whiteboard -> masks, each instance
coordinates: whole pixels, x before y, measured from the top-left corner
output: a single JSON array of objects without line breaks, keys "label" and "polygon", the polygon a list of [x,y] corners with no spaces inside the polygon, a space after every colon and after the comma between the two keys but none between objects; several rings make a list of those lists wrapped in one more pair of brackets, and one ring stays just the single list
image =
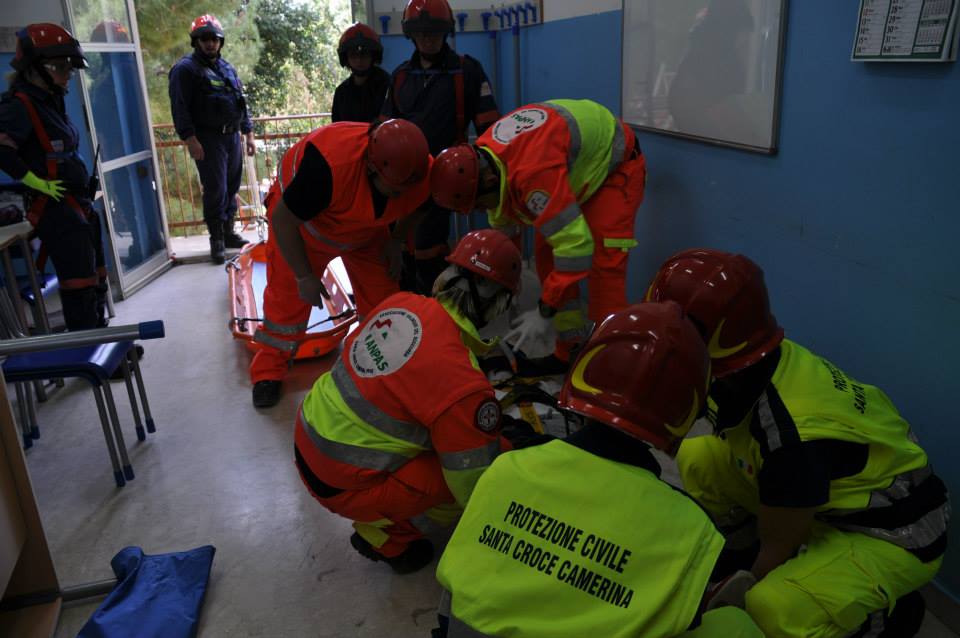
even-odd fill
[{"label": "whiteboard", "polygon": [[775,153],[779,112],[779,93],[786,10],[786,0],[623,0],[622,114],[627,123],[644,129],[767,153]]}]

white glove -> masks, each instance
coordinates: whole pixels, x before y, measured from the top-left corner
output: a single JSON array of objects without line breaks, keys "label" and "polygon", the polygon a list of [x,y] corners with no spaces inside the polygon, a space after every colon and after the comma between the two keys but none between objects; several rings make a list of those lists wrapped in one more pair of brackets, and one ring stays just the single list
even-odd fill
[{"label": "white glove", "polygon": [[299,295],[304,302],[314,306],[318,306],[323,307],[323,301],[330,298],[329,294],[321,280],[313,273],[296,279]]},{"label": "white glove", "polygon": [[739,570],[708,590],[705,596],[705,612],[716,608],[728,606],[737,607],[741,609],[745,609],[745,596],[748,590],[754,586],[757,581],[752,572],[745,570]]},{"label": "white glove", "polygon": [[550,328],[551,320],[542,316],[537,308],[535,308],[523,313],[511,323],[512,330],[505,335],[504,341],[510,342],[515,350],[522,350],[522,344],[528,340],[535,341],[544,338]]}]

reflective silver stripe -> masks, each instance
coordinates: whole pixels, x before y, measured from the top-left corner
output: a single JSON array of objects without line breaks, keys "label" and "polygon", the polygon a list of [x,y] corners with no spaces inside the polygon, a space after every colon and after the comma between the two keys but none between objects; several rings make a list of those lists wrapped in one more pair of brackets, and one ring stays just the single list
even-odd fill
[{"label": "reflective silver stripe", "polygon": [[562,210],[553,218],[543,224],[540,229],[544,237],[548,238],[559,232],[569,224],[573,222],[582,215],[580,207],[575,201]]},{"label": "reflective silver stripe", "polygon": [[500,447],[499,441],[495,440],[481,447],[457,452],[439,454],[442,468],[453,471],[464,470],[486,467],[491,464],[499,453]]},{"label": "reflective silver stripe", "polygon": [[309,234],[316,239],[324,243],[340,250],[351,250],[358,246],[355,244],[348,244],[337,242],[326,237],[321,234],[320,231],[313,226],[312,222],[308,221],[303,224],[303,225]]},{"label": "reflective silver stripe", "polygon": [[449,591],[444,588],[441,588],[441,596],[438,605],[438,614],[449,617],[451,614],[451,595]]},{"label": "reflective silver stripe", "polygon": [[448,632],[447,634],[448,638],[496,638],[482,633],[469,626],[451,614],[449,618]]},{"label": "reflective silver stripe", "polygon": [[342,359],[338,359],[331,371],[331,376],[342,398],[349,408],[363,421],[385,434],[424,449],[431,448],[429,431],[425,427],[397,419],[387,414],[363,397],[344,365]]},{"label": "reflective silver stripe", "polygon": [[405,464],[409,459],[403,455],[342,443],[328,439],[319,434],[310,424],[301,407],[300,414],[302,426],[313,444],[321,453],[337,461],[357,467],[378,471],[394,472]]},{"label": "reflective silver stripe", "polygon": [[258,328],[255,333],[253,339],[255,342],[270,346],[279,350],[291,353],[295,351],[299,345],[297,341],[286,340],[272,335]]},{"label": "reflective silver stripe", "polygon": [[624,133],[622,124],[616,120],[614,137],[612,141],[612,147],[610,160],[607,172],[608,175],[614,171],[624,159],[626,148],[626,138]]},{"label": "reflective silver stripe", "polygon": [[757,406],[757,411],[761,426],[766,436],[769,452],[773,452],[783,446],[776,420],[772,412],[766,392],[761,396]]},{"label": "reflective silver stripe", "polygon": [[296,324],[281,324],[271,321],[268,319],[263,319],[262,324],[264,328],[278,334],[291,335],[296,335],[305,331],[308,326],[307,321]]},{"label": "reflective silver stripe", "polygon": [[540,106],[554,110],[564,119],[568,126],[570,137],[570,145],[568,151],[568,168],[572,173],[573,166],[580,153],[582,144],[582,139],[578,121],[566,108],[557,104],[549,102],[533,105]]},{"label": "reflective silver stripe", "polygon": [[842,519],[832,522],[837,528],[860,532],[873,537],[885,540],[906,549],[921,549],[930,545],[946,532],[950,511],[949,503],[945,503],[936,509],[929,512],[912,524],[891,530],[879,528],[872,528],[844,523]]},{"label": "reflective silver stripe", "polygon": [[588,255],[580,257],[559,257],[554,255],[554,267],[556,271],[565,272],[577,272],[590,270],[592,266],[592,255]]}]

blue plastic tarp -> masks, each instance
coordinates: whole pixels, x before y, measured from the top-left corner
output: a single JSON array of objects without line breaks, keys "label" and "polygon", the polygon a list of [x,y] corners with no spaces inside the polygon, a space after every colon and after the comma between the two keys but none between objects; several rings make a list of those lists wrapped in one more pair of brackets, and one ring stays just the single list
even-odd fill
[{"label": "blue plastic tarp", "polygon": [[133,635],[142,638],[193,638],[197,634],[200,613],[216,548],[208,545],[183,552],[147,556],[140,547],[127,547],[116,554],[110,563],[119,582],[81,630],[77,638],[128,638]]}]

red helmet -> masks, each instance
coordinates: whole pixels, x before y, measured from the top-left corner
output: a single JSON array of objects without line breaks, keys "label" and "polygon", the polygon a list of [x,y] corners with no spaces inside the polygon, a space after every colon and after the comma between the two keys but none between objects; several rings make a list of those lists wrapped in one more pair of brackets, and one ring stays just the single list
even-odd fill
[{"label": "red helmet", "polygon": [[67,58],[74,68],[82,69],[88,67],[87,61],[77,40],[64,27],[50,23],[38,23],[29,25],[15,33],[17,38],[15,58],[9,64],[18,71],[24,71],[36,61],[44,59],[61,58]]},{"label": "red helmet", "polygon": [[609,316],[597,327],[572,366],[559,395],[559,406],[608,425],[665,450],[671,450],[689,431],[705,404],[710,376],[710,359],[703,341],[691,321],[685,318],[680,306],[674,302],[637,304]]},{"label": "red helmet", "polygon": [[115,20],[105,20],[100,22],[96,25],[91,33],[90,38],[90,42],[130,43],[131,41],[130,35],[126,27],[121,23]]},{"label": "red helmet", "polygon": [[341,36],[337,49],[340,65],[348,68],[348,55],[350,51],[357,51],[363,53],[371,53],[373,64],[382,63],[383,48],[380,42],[379,37],[373,29],[367,25],[360,23],[354,23]]},{"label": "red helmet", "polygon": [[472,145],[462,144],[443,150],[437,157],[431,170],[430,181],[432,197],[438,206],[451,210],[467,213],[474,209],[478,188],[480,168],[477,152]]},{"label": "red helmet", "polygon": [[455,23],[453,13],[450,6],[446,0],[409,0],[402,14],[402,29],[405,36],[410,37],[417,33],[450,33],[454,31]]},{"label": "red helmet", "polygon": [[195,44],[196,40],[205,34],[213,34],[221,40],[221,44],[225,40],[223,28],[219,20],[213,14],[204,14],[194,19],[191,24],[190,31],[191,44]]},{"label": "red helmet", "polygon": [[502,285],[515,295],[520,291],[521,255],[519,250],[510,238],[502,232],[491,229],[468,232],[460,241],[452,253],[446,257],[447,261]]},{"label": "red helmet", "polygon": [[390,119],[372,129],[368,150],[368,162],[384,182],[392,186],[402,186],[415,184],[427,178],[430,166],[429,148],[425,136],[417,125],[402,119]]},{"label": "red helmet", "polygon": [[687,314],[696,324],[708,346],[713,363],[715,376],[722,377],[746,368],[774,350],[783,340],[784,332],[771,312],[762,270],[746,256],[709,249],[690,249],[679,253],[668,259],[660,268],[646,295],[646,299],[652,301],[675,301],[681,304]]}]

